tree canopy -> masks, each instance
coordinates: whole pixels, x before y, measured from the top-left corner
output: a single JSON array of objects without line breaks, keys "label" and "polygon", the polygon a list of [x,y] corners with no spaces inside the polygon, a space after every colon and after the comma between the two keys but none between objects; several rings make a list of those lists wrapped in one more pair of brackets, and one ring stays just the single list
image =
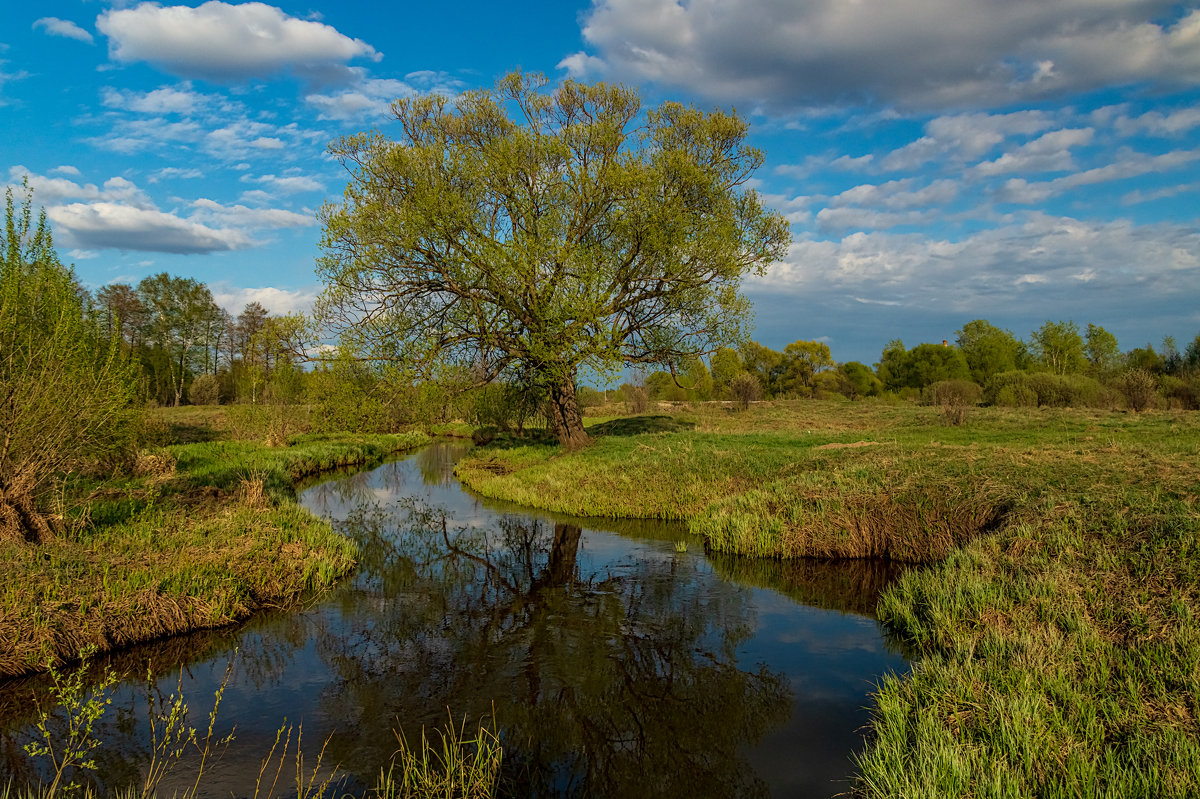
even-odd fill
[{"label": "tree canopy", "polygon": [[545,392],[552,426],[560,441],[573,447],[586,441],[575,395],[576,374],[583,365],[606,374],[628,365],[657,365],[671,370],[742,338],[750,306],[739,291],[742,278],[783,256],[791,236],[784,218],[764,208],[756,192],[743,187],[763,161],[762,154],[744,143],[748,125],[734,113],[704,112],[672,102],[645,111],[635,88],[567,81],[548,91],[546,78],[512,73],[490,91],[469,92],[453,99],[435,94],[398,100],[391,107],[400,128],[398,140],[370,132],[340,139],[330,149],[351,174],[342,203],[322,208],[324,252],[317,267],[327,286],[317,307],[322,319],[377,357],[401,360],[421,369],[447,363],[469,366],[482,382],[504,377]]}]

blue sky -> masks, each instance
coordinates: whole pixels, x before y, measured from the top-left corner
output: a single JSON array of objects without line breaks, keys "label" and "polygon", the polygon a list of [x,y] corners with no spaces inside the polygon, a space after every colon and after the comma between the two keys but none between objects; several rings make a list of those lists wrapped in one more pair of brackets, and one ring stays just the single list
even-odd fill
[{"label": "blue sky", "polygon": [[732,106],[752,121],[752,141],[767,154],[754,186],[792,222],[794,243],[786,260],[744,286],[756,307],[755,339],[778,349],[795,339],[826,339],[836,360],[875,361],[887,340],[941,341],[971,319],[984,318],[1023,337],[1047,319],[1102,324],[1128,349],[1175,335],[1183,345],[1200,331],[1200,15],[1198,4],[1136,0],[607,0],[580,2],[403,4],[368,2],[160,4],[45,0],[6,6],[0,40],[0,177],[15,185],[26,175],[51,219],[63,257],[90,288],[165,271],[202,280],[233,314],[253,299],[278,312],[305,309],[320,288],[312,271],[320,232],[315,211],[340,195],[346,176],[324,151],[335,136],[373,128],[388,133],[387,102],[399,96],[487,87],[512,68],[637,84],[650,104],[674,98],[706,108]]}]

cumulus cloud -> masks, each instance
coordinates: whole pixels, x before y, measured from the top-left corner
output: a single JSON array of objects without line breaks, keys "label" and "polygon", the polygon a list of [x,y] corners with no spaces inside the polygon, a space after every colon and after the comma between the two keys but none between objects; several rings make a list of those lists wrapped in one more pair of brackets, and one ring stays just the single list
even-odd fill
[{"label": "cumulus cloud", "polygon": [[47,34],[73,39],[91,44],[94,42],[92,34],[71,21],[52,17],[44,17],[37,20],[32,24],[34,29],[43,28]]},{"label": "cumulus cloud", "polygon": [[199,111],[210,104],[212,98],[191,90],[190,85],[186,84],[180,87],[163,87],[147,92],[141,92],[105,87],[102,91],[102,104],[107,107],[143,113],[158,114],[189,114]]},{"label": "cumulus cloud", "polygon": [[1113,121],[1114,126],[1121,135],[1128,136],[1143,134],[1162,137],[1178,137],[1200,126],[1200,108],[1190,107],[1166,113],[1158,111],[1151,111],[1136,117],[1120,116]]},{"label": "cumulus cloud", "polygon": [[906,210],[944,204],[953,201],[958,195],[959,187],[956,181],[945,179],[934,181],[920,188],[914,188],[916,181],[911,178],[886,182],[882,184],[864,184],[853,187],[831,198],[830,203],[834,207],[853,205],[884,208],[892,210]]},{"label": "cumulus cloud", "polygon": [[466,84],[444,72],[420,71],[407,74],[404,80],[368,78],[362,69],[352,68],[353,83],[346,90],[332,93],[311,93],[305,97],[305,101],[318,111],[318,120],[353,120],[384,117],[388,114],[392,101],[422,93],[436,93],[452,96],[460,91]]},{"label": "cumulus cloud", "polygon": [[1154,156],[1128,150],[1121,150],[1113,163],[1047,181],[1028,181],[1023,178],[1016,178],[1006,181],[996,194],[999,201],[1021,204],[1037,204],[1078,187],[1132,178],[1147,174],[1168,172],[1200,159],[1200,148],[1189,150],[1178,150]]},{"label": "cumulus cloud", "polygon": [[133,250],[183,254],[195,254],[244,249],[254,245],[250,237],[241,230],[212,228],[165,212],[108,202],[95,202],[53,206],[47,208],[47,214],[66,243],[82,248]]},{"label": "cumulus cloud", "polygon": [[1095,130],[1090,128],[1062,129],[1047,133],[994,160],[977,164],[972,171],[987,176],[1020,172],[1041,172],[1066,171],[1077,168],[1070,149],[1088,145],[1093,141]]},{"label": "cumulus cloud", "polygon": [[659,81],[723,100],[764,102],[784,107],[835,105],[872,101],[908,108],[986,107],[1118,84],[1139,83],[1162,87],[1193,86],[1200,81],[1200,10],[1182,8],[1171,0],[1048,0],[1036,3],[1000,3],[989,0],[914,0],[902,3],[805,0],[783,3],[772,0],[594,0],[581,30],[590,50],[565,57],[559,66],[575,74],[605,71],[626,79]]},{"label": "cumulus cloud", "polygon": [[[1037,314],[1063,314],[1063,308],[1079,307],[1082,302],[1119,308],[1134,297],[1150,305],[1170,296],[1182,301],[1200,295],[1200,233],[1189,227],[1173,225],[1137,226],[1126,220],[1095,222],[1032,212],[1014,222],[955,240],[918,233],[856,232],[837,240],[802,239],[794,242],[786,259],[747,284],[752,293],[801,292],[812,302],[823,302],[830,298],[854,298],[865,302],[902,303],[908,311],[952,311],[968,318],[986,317],[1000,309],[1022,308]],[[1086,287],[1086,298],[1078,293]]]},{"label": "cumulus cloud", "polygon": [[244,175],[241,180],[245,182],[257,182],[268,186],[277,192],[285,194],[292,194],[313,191],[324,191],[324,185],[313,177],[300,174],[294,174],[279,176],[272,174],[268,174],[253,178]]},{"label": "cumulus cloud", "polygon": [[192,208],[196,209],[190,219],[204,223],[251,229],[275,229],[313,226],[317,224],[315,213],[311,212],[303,214],[284,209],[270,208],[252,208],[238,204],[226,206],[206,198],[201,198],[191,203]]},{"label": "cumulus cloud", "polygon": [[247,304],[254,302],[261,304],[272,314],[284,314],[300,311],[307,311],[312,305],[319,291],[318,287],[306,287],[292,290],[269,286],[263,287],[235,287],[223,282],[209,284],[214,300],[219,305],[235,315],[241,312]]},{"label": "cumulus cloud", "polygon": [[312,77],[327,76],[331,71],[344,70],[346,62],[358,57],[378,61],[382,56],[366,42],[346,36],[331,26],[290,16],[277,7],[257,2],[230,4],[212,0],[194,8],[145,2],[131,8],[111,9],[97,17],[97,29],[109,38],[109,57],[122,63],[147,62],[174,75],[222,81],[235,81],[257,77],[267,77],[287,71]]},{"label": "cumulus cloud", "polygon": [[976,160],[991,152],[1011,137],[1033,135],[1049,129],[1055,124],[1052,115],[1033,109],[1003,114],[978,113],[949,115],[936,117],[925,124],[923,137],[888,153],[879,164],[886,171],[904,171],[918,168],[931,161],[968,162]]}]

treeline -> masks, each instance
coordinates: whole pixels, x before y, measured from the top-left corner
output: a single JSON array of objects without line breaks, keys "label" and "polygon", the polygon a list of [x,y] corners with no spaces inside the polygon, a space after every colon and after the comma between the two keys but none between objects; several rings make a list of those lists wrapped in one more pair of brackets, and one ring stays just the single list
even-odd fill
[{"label": "treeline", "polygon": [[[890,341],[873,367],[857,361],[835,362],[827,343],[797,340],[778,352],[751,340],[738,349],[719,349],[706,363],[698,359],[673,372],[659,371],[620,387],[621,399],[637,404],[641,395],[650,400],[683,401],[785,399],[840,396],[852,400],[868,397],[940,402],[950,393],[964,402],[1019,407],[1056,406],[1200,409],[1200,334],[1182,349],[1168,336],[1157,349],[1151,344],[1123,351],[1114,334],[1090,322],[1082,332],[1074,321],[1048,321],[1024,340],[981,319],[966,323],[955,335],[954,342],[922,343],[908,350],[900,339]],[[583,389],[580,401],[586,405],[600,404],[598,391]]]}]

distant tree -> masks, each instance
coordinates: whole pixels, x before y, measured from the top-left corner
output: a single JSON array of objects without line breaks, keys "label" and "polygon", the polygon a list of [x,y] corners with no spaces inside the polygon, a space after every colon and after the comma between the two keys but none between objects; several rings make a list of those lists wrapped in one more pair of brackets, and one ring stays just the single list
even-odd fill
[{"label": "distant tree", "polygon": [[402,132],[398,141],[373,132],[339,139],[329,149],[351,174],[343,202],[322,209],[324,254],[317,267],[327,286],[317,308],[325,320],[371,346],[371,354],[427,369],[440,362],[479,367],[479,379],[530,379],[546,392],[552,430],[563,445],[576,448],[587,441],[575,391],[577,373],[586,366],[605,374],[633,364],[680,368],[688,358],[705,355],[741,339],[750,306],[740,292],[741,279],[783,256],[791,236],[784,218],[766,209],[748,183],[764,158],[745,143],[748,125],[734,114],[701,111],[672,102],[644,111],[636,89],[566,80],[549,92],[544,77],[512,73],[490,91],[403,98],[391,106]]},{"label": "distant tree", "polygon": [[1162,359],[1149,342],[1145,347],[1132,349],[1125,354],[1125,364],[1128,370],[1141,370],[1151,374],[1160,374],[1163,370]]},{"label": "distant tree", "polygon": [[123,283],[114,283],[101,287],[95,294],[96,303],[108,335],[124,339],[132,346],[136,346],[140,341],[140,333],[145,321],[145,308],[137,292],[131,285]]},{"label": "distant tree", "polygon": [[909,387],[922,389],[938,382],[954,380],[971,380],[970,371],[962,351],[955,347],[929,343],[922,343],[908,352],[907,373],[909,377]]},{"label": "distant tree", "polygon": [[707,401],[712,398],[714,387],[714,381],[708,368],[700,358],[696,357],[685,361],[682,379],[678,381],[684,386],[688,400],[695,401]]},{"label": "distant tree", "polygon": [[1089,323],[1086,330],[1085,353],[1093,376],[1100,377],[1110,374],[1121,365],[1121,355],[1117,338],[1103,327]]},{"label": "distant tree", "polygon": [[141,280],[136,291],[145,310],[142,337],[151,350],[148,362],[154,373],[156,391],[159,399],[177,405],[181,404],[188,379],[194,372],[203,371],[203,357],[207,350],[206,335],[213,329],[213,320],[220,313],[207,286],[191,278],[173,277],[165,272]]},{"label": "distant tree", "polygon": [[881,353],[881,359],[876,365],[876,372],[884,387],[890,391],[895,391],[910,385],[909,361],[906,349],[901,339],[892,339],[884,348]]},{"label": "distant tree", "polygon": [[1200,371],[1200,335],[1199,333],[1185,349],[1183,357],[1184,369],[1190,372],[1195,372]]},{"label": "distant tree", "polygon": [[816,376],[821,372],[834,367],[829,345],[823,342],[798,340],[787,345],[783,353],[782,365],[784,371],[783,382],[784,390],[810,395],[812,394]]},{"label": "distant tree", "polygon": [[1011,332],[995,327],[985,320],[979,319],[967,323],[956,333],[956,343],[966,359],[972,380],[982,385],[994,374],[1010,371],[1018,368],[1022,348],[1021,344]]},{"label": "distant tree", "polygon": [[741,358],[745,371],[758,379],[761,396],[773,397],[782,392],[785,369],[782,354],[754,341],[746,341],[741,348]]},{"label": "distant tree", "polygon": [[724,396],[728,391],[731,381],[743,368],[741,360],[736,350],[726,347],[722,347],[717,350],[710,359],[710,369],[713,382],[713,395],[719,397]]},{"label": "distant tree", "polygon": [[1082,373],[1086,362],[1084,341],[1075,322],[1071,321],[1047,322],[1043,326],[1031,334],[1031,348],[1038,363],[1047,370],[1058,375]]},{"label": "distant tree", "polygon": [[838,389],[843,395],[852,400],[877,394],[882,386],[880,381],[871,368],[860,362],[852,361],[841,364],[837,369],[838,383]]},{"label": "distant tree", "polygon": [[1184,356],[1179,352],[1174,336],[1165,336],[1163,339],[1160,352],[1162,361],[1162,373],[1170,375],[1174,375],[1182,371],[1184,364]]},{"label": "distant tree", "polygon": [[73,273],[59,262],[44,213],[33,223],[29,193],[18,210],[10,188],[6,194],[5,224],[0,259],[0,539],[41,543],[56,534],[59,523],[46,506],[46,500],[62,473],[119,453],[131,444],[136,428],[138,401],[136,371],[125,346],[99,320],[88,317]]},{"label": "distant tree", "polygon": [[660,370],[652,373],[646,379],[645,387],[651,399],[676,402],[682,402],[687,400],[687,390],[676,382],[675,378],[670,372]]}]

